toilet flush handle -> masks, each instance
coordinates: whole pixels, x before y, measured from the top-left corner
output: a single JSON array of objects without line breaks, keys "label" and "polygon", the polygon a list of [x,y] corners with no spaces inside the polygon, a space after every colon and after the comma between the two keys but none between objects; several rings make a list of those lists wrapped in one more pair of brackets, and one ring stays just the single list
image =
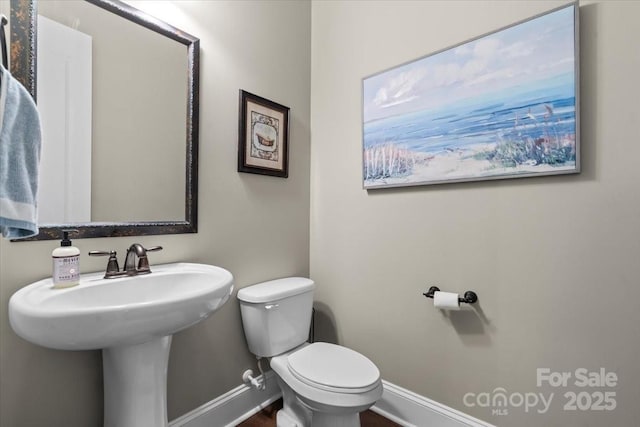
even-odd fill
[{"label": "toilet flush handle", "polygon": [[267,310],[271,310],[276,308],[280,305],[276,304],[268,304],[263,307]]}]

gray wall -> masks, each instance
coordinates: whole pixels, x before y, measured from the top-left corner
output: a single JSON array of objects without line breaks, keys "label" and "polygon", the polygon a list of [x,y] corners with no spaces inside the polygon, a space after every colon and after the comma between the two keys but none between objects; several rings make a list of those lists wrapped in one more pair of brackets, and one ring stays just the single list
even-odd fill
[{"label": "gray wall", "polygon": [[[317,298],[322,320],[320,335],[337,340],[367,355],[378,364],[385,379],[415,392],[501,426],[640,426],[640,371],[638,367],[640,276],[640,171],[639,94],[640,54],[632,41],[640,38],[640,3],[628,1],[581,2],[581,69],[583,171],[581,175],[433,186],[368,192],[361,188],[361,78],[559,6],[563,1],[461,1],[387,2],[380,1],[316,2],[312,5],[312,133],[311,275],[318,284]],[[489,408],[467,408],[463,403],[464,393],[491,393],[499,386],[513,392],[556,392],[548,414],[540,415],[511,407],[508,416],[492,416]],[[593,371],[602,367],[619,375],[619,385],[612,389],[536,388],[536,368],[570,372],[583,367]],[[446,318],[421,295],[432,283],[455,293],[474,288],[480,296],[479,313],[459,313]],[[617,407],[613,412],[563,411],[565,391],[616,391]]]},{"label": "gray wall", "polygon": [[[308,275],[309,250],[310,28],[310,2],[221,2],[182,1],[165,4],[139,4],[163,19],[201,39],[201,92],[199,230],[198,234],[125,238],[74,240],[82,252],[81,267],[83,272],[99,271],[105,267],[105,260],[86,257],[87,251],[94,249],[117,249],[121,256],[128,245],[137,241],[149,246],[161,244],[165,250],[151,255],[152,264],[185,261],[208,263],[225,267],[235,275],[236,288],[267,279],[290,275]],[[0,425],[9,427],[64,426],[84,427],[102,425],[102,388],[101,357],[99,351],[67,352],[50,350],[33,345],[16,336],[11,329],[7,317],[7,306],[10,295],[21,287],[51,274],[50,254],[58,242],[13,243],[1,241],[0,249]],[[170,419],[183,414],[239,385],[243,370],[255,366],[255,360],[246,349],[236,299],[231,299],[222,309],[200,324],[174,336],[169,366],[168,402]],[[236,173],[238,96],[240,87],[290,107],[290,173],[288,179]]]}]

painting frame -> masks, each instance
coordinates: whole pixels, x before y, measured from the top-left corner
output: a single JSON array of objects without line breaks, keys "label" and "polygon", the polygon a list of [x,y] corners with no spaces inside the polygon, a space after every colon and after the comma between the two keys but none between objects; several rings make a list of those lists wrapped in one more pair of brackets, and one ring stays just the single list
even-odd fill
[{"label": "painting frame", "polygon": [[238,172],[257,174],[284,178],[288,178],[289,160],[289,116],[290,108],[270,100],[240,89],[239,98],[240,106],[239,119]]},{"label": "painting frame", "polygon": [[[579,3],[575,1],[423,56],[386,69],[362,78],[361,128],[362,134],[362,185],[365,190],[400,187],[571,174],[581,173],[580,140]],[[440,127],[419,126],[409,119],[423,112],[424,124],[435,122],[427,117],[465,122],[470,117],[459,113],[447,119],[447,113],[455,110],[449,103],[444,106],[411,110],[403,106],[394,95],[410,93],[410,85],[426,75],[433,77],[428,68],[430,61],[446,61],[442,58],[470,52],[474,54],[481,42],[503,38],[511,34],[525,34],[537,25],[549,25],[548,33],[563,36],[562,50],[556,54],[565,62],[561,74],[565,98],[558,98],[557,106],[541,95],[533,107],[525,102],[510,109],[511,118],[501,118],[505,125],[491,142],[489,132],[474,144],[467,134],[457,139],[440,128],[441,135],[429,131]],[[483,110],[477,99],[461,96],[455,101],[463,112],[465,102],[476,107],[474,111]],[[535,51],[536,45],[526,46],[525,41],[502,43],[504,51],[515,46]],[[540,81],[532,80],[531,87],[524,87],[520,82],[512,84],[522,93],[533,93]],[[427,89],[413,91],[408,103],[432,95]],[[451,79],[457,69],[453,66],[441,78]],[[427,137],[421,140],[409,138],[410,132],[417,136],[422,132]],[[518,138],[504,138],[509,132],[518,134]],[[391,107],[389,114],[376,106]],[[476,73],[477,81],[489,76]],[[550,85],[557,76],[545,77]],[[513,61],[522,60],[522,52],[513,51],[521,56]],[[507,120],[511,120],[510,129],[506,129]],[[451,159],[456,155],[461,158],[456,162]],[[397,131],[406,127],[404,135]],[[441,97],[447,102],[454,98]],[[562,29],[556,31],[552,23]],[[436,94],[446,94],[446,90],[442,90]],[[421,64],[426,70],[419,71]],[[436,138],[445,138],[437,143]],[[436,149],[444,153],[439,156]]]}]

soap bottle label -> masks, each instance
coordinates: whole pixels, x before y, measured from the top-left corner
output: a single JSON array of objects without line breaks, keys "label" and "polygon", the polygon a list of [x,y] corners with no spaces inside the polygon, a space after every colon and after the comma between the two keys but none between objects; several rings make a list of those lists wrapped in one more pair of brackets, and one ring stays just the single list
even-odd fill
[{"label": "soap bottle label", "polygon": [[74,256],[62,257],[53,257],[53,279],[54,285],[57,284],[71,283],[78,282],[80,276],[79,267],[79,255]]}]

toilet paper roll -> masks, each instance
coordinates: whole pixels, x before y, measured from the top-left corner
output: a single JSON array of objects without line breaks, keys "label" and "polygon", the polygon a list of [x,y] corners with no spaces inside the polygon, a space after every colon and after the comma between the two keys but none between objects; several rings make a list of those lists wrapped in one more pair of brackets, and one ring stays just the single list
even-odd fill
[{"label": "toilet paper roll", "polygon": [[459,295],[456,293],[436,291],[434,294],[434,307],[444,310],[460,310]]}]

